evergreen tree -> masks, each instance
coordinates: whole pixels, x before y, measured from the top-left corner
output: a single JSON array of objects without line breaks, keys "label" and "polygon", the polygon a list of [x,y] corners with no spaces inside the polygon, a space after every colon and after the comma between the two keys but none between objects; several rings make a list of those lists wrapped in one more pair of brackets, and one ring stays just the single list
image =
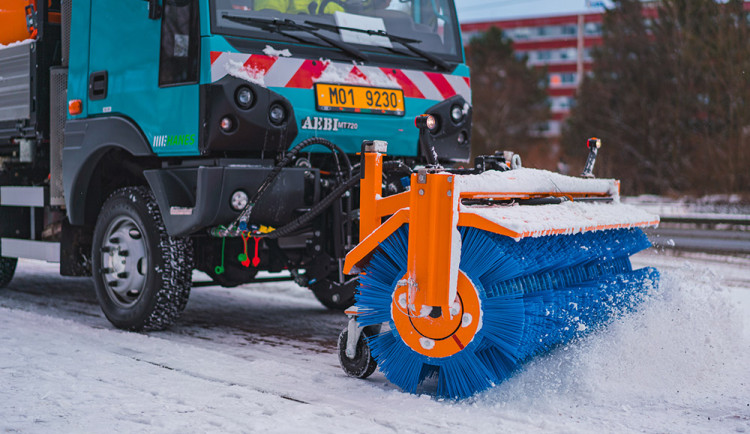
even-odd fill
[{"label": "evergreen tree", "polygon": [[540,125],[548,119],[549,113],[546,90],[546,71],[527,66],[527,59],[515,57],[511,40],[505,37],[500,29],[494,27],[469,42],[468,59],[472,72],[473,125],[472,140],[472,151],[474,155],[487,154],[506,149],[520,151],[519,147],[523,147],[539,140],[538,130]]}]

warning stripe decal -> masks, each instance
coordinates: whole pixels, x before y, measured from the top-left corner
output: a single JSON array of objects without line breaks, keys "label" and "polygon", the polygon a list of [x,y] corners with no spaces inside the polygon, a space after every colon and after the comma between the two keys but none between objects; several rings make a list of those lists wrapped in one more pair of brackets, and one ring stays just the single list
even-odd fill
[{"label": "warning stripe decal", "polygon": [[440,93],[441,93],[442,97],[446,99],[455,96],[456,92],[453,87],[448,82],[443,74],[429,72],[425,74],[428,78],[435,86]]},{"label": "warning stripe decal", "polygon": [[315,80],[319,79],[326,67],[324,62],[309,60],[304,60],[290,80],[286,85],[278,87],[287,87],[296,88],[311,89]]},{"label": "warning stripe decal", "polygon": [[393,80],[395,80],[402,89],[406,97],[424,99],[425,97],[419,89],[401,70],[386,68],[382,69],[386,75]]},{"label": "warning stripe decal", "polygon": [[215,52],[211,52],[211,79],[213,83],[228,75],[242,78],[265,87],[278,87],[312,89],[315,82],[337,83],[403,89],[405,97],[433,100],[443,100],[459,94],[471,102],[471,90],[469,78],[455,75],[404,69],[382,68],[327,61],[278,57],[254,54]]},{"label": "warning stripe decal", "polygon": [[255,55],[249,57],[243,64],[244,69],[248,71],[253,71],[257,74],[265,76],[274,64],[277,58],[268,56],[260,55]]}]

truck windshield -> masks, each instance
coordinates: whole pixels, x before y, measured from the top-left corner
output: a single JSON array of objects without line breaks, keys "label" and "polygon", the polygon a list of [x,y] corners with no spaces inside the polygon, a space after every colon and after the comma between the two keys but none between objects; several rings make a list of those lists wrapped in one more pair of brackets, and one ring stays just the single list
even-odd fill
[{"label": "truck windshield", "polygon": [[212,0],[213,24],[213,33],[241,37],[298,44],[333,46],[359,60],[366,60],[362,52],[379,53],[392,53],[419,58],[442,68],[446,66],[444,60],[457,62],[461,61],[459,32],[453,0]]}]

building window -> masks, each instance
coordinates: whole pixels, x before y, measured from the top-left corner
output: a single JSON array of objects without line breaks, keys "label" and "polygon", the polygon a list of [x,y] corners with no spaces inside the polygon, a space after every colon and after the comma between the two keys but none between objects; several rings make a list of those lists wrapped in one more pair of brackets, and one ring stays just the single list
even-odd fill
[{"label": "building window", "polygon": [[575,99],[570,96],[564,96],[560,97],[550,97],[549,100],[550,110],[553,112],[567,112],[571,110],[575,104]]},{"label": "building window", "polygon": [[577,55],[577,49],[573,48],[568,48],[570,49],[564,49],[558,50],[559,54],[559,59],[562,60],[569,60],[576,59]]},{"label": "building window", "polygon": [[562,34],[566,36],[573,36],[577,35],[578,30],[578,26],[576,25],[564,25],[566,26],[562,26]]},{"label": "building window", "polygon": [[561,74],[563,84],[575,84],[576,82],[576,75],[578,74],[572,73],[565,73]]},{"label": "building window", "polygon": [[576,85],[577,73],[554,73],[549,75],[549,83],[550,87],[554,88],[572,86]]},{"label": "building window", "polygon": [[602,23],[586,23],[584,27],[584,32],[586,36],[598,36],[602,34]]},{"label": "building window", "polygon": [[470,31],[468,32],[462,32],[462,37],[464,44],[467,44],[473,39],[480,36],[480,32],[474,31]]},{"label": "building window", "polygon": [[577,61],[578,51],[576,48],[561,48],[563,49],[549,50],[535,50],[521,53],[528,55],[528,60],[530,64],[540,65],[542,64],[569,63]]}]

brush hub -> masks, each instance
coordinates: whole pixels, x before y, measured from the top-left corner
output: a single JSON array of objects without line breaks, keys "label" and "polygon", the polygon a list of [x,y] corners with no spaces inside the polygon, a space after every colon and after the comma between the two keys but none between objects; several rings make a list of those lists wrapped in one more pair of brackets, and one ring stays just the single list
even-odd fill
[{"label": "brush hub", "polygon": [[[457,290],[457,295],[454,301],[449,305],[430,308],[421,306],[409,299],[409,289],[408,285],[396,287],[391,306],[391,312],[396,328],[404,342],[416,352],[429,357],[440,358],[449,357],[463,350],[473,339],[479,329],[481,321],[481,306],[478,293],[471,281],[463,272],[459,271]],[[421,292],[430,288],[420,288]],[[420,298],[418,294],[415,298]]]}]

